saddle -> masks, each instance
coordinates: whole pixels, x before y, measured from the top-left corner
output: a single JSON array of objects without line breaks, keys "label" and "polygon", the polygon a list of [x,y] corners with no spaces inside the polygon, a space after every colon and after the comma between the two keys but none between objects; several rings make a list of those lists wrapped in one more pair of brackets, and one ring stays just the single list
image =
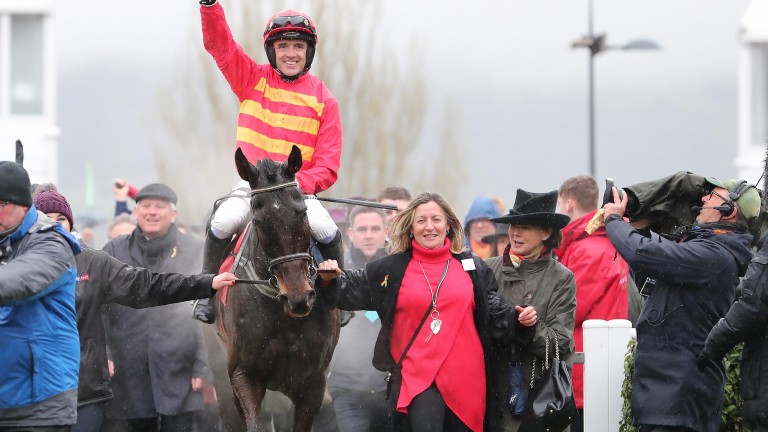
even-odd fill
[{"label": "saddle", "polygon": [[[232,239],[225,253],[226,257],[219,268],[219,273],[224,272],[229,272],[234,274],[238,268],[242,268],[251,279],[257,279],[254,265],[252,261],[247,258],[248,254],[243,254],[247,249],[251,247],[249,242],[244,241],[251,236],[251,232],[252,224],[248,223],[243,230]],[[223,305],[226,305],[229,286],[222,288],[219,292],[219,299]]]}]

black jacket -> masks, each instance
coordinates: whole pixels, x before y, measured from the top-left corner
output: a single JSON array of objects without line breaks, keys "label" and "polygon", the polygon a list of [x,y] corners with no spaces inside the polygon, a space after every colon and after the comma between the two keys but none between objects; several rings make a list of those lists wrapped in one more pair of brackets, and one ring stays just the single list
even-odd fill
[{"label": "black jacket", "polygon": [[[396,362],[391,353],[390,346],[390,334],[396,309],[396,305],[402,280],[412,255],[410,250],[405,252],[392,255],[370,263],[363,269],[355,271],[346,271],[328,287],[319,287],[318,291],[334,306],[344,310],[375,310],[381,319],[382,327],[377,339],[374,353],[373,364],[378,370],[387,371],[394,367]],[[497,421],[495,403],[498,398],[494,396],[492,383],[497,379],[492,364],[491,343],[493,339],[509,343],[514,341],[523,343],[531,338],[532,333],[518,323],[516,309],[498,296],[496,280],[490,268],[474,254],[465,253],[453,255],[458,260],[473,259],[476,270],[468,272],[473,283],[475,306],[475,322],[485,354],[487,397],[486,415],[484,428],[488,431],[496,431]],[[396,401],[399,395],[393,393],[389,399]]]},{"label": "black jacket", "polygon": [[144,308],[213,296],[212,283],[213,275],[188,276],[176,273],[158,274],[143,268],[134,268],[117,260],[105,252],[83,247],[81,254],[76,256],[77,269],[76,300],[77,320],[80,342],[80,367],[78,393],[78,406],[105,401],[113,397],[107,366],[106,346],[104,325],[102,317],[102,304],[116,303],[133,308]]},{"label": "black jacket", "polygon": [[606,231],[613,245],[633,270],[641,272],[649,278],[640,292],[649,294],[637,323],[637,349],[635,359],[635,371],[632,383],[632,414],[637,425],[655,425],[680,426],[703,432],[715,432],[719,430],[724,387],[724,368],[722,363],[713,363],[702,370],[697,369],[697,359],[709,331],[719,318],[725,315],[733,300],[740,275],[744,274],[752,254],[749,246],[752,239],[750,234],[720,230],[698,230],[697,235],[679,243],[668,240],[654,233],[649,237],[644,236],[613,214],[606,219]]},{"label": "black jacket", "polygon": [[[201,323],[191,318],[191,307],[187,304],[173,304],[145,309],[133,309],[111,303],[107,307],[108,325],[108,342],[112,359],[115,363],[115,375],[111,378],[115,398],[106,406],[105,417],[109,419],[125,419],[154,417],[158,415],[173,415],[200,410],[204,407],[202,394],[191,390],[192,377],[211,378],[202,333]],[[133,266],[148,268],[156,272],[172,272],[190,274],[199,274],[202,264],[202,241],[192,236],[180,233],[171,225],[173,238],[165,238],[167,246],[157,262],[148,264],[139,246],[141,241],[139,228],[129,235],[114,239],[105,246],[104,250],[119,260]]]},{"label": "black jacket", "polygon": [[750,263],[745,277],[740,285],[741,296],[731,307],[727,314],[710,332],[706,342],[704,352],[706,356],[719,362],[737,343],[744,342],[742,354],[740,392],[744,401],[743,416],[746,421],[754,425],[768,426],[768,243],[759,250]]}]

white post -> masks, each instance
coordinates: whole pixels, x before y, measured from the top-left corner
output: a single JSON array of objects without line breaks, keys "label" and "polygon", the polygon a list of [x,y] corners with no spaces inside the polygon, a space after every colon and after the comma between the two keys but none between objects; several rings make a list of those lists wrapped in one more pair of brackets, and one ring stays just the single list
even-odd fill
[{"label": "white post", "polygon": [[624,372],[624,363],[627,351],[628,343],[635,333],[635,330],[629,320],[609,320],[609,358],[608,362],[609,366],[609,385],[607,389],[609,406],[608,411],[608,426],[610,431],[617,432],[619,428],[622,417],[623,401],[621,394],[623,382],[625,377]]},{"label": "white post", "polygon": [[634,332],[630,322],[626,320],[587,320],[582,324],[584,341],[583,347],[585,355],[584,364],[584,430],[592,432],[617,432],[622,416],[623,401],[621,397],[621,390],[624,377],[624,359],[627,349],[627,345]]},{"label": "white post", "polygon": [[608,322],[604,320],[587,320],[583,324],[584,376],[583,384],[584,390],[584,430],[592,432],[609,432],[607,420],[609,406],[607,389],[609,385],[608,345],[609,341],[608,330]]}]

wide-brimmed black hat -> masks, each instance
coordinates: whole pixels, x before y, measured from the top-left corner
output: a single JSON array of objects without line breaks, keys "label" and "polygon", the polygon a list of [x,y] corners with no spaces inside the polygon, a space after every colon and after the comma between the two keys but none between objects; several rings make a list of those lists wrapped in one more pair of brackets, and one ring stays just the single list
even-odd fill
[{"label": "wide-brimmed black hat", "polygon": [[487,235],[482,237],[481,242],[492,245],[497,243],[498,238],[502,237],[506,237],[508,235],[509,225],[505,224],[497,223],[496,226],[496,231],[492,234]]},{"label": "wide-brimmed black hat", "polygon": [[491,219],[493,222],[515,225],[533,225],[560,230],[568,224],[571,219],[566,215],[560,214],[555,212],[557,204],[558,191],[554,190],[546,193],[535,193],[518,189],[514,205],[507,215]]}]

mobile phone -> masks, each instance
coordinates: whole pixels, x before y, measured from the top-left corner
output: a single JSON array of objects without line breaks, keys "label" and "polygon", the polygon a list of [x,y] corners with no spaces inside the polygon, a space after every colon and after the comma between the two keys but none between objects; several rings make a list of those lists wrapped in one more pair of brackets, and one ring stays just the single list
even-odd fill
[{"label": "mobile phone", "polygon": [[[613,178],[605,178],[605,188],[602,205],[604,206],[605,204],[614,202],[613,198],[612,187],[616,187]],[[622,189],[617,187],[617,190],[619,195],[619,199],[622,199],[623,195]]]}]

